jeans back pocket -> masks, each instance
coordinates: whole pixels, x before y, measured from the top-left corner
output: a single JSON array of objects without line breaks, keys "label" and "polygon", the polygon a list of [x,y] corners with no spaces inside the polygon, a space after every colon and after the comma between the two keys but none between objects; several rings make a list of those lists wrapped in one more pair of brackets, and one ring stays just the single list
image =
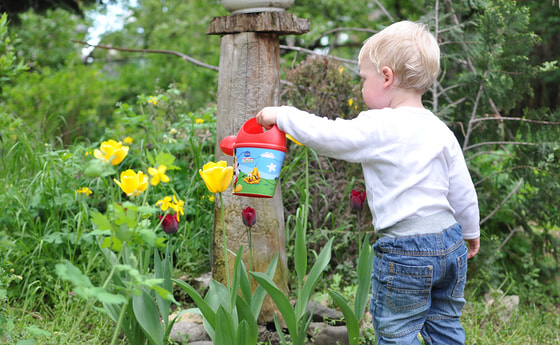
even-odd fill
[{"label": "jeans back pocket", "polygon": [[415,309],[423,306],[427,304],[429,300],[433,278],[433,266],[411,266],[399,264],[394,262],[389,262],[389,276],[387,288],[386,303],[395,311],[402,311]]}]

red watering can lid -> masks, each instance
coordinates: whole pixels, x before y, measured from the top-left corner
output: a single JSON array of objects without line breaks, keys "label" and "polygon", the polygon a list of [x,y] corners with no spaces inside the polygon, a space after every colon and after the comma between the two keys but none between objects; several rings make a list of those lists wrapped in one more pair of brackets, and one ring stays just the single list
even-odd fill
[{"label": "red watering can lid", "polygon": [[271,149],[286,152],[286,136],[284,132],[280,131],[275,124],[270,130],[265,131],[264,128],[257,123],[256,117],[253,117],[244,123],[244,124],[236,136],[229,136],[224,138],[220,143],[220,147],[224,153],[224,154],[232,156],[235,148],[240,147],[253,147]]}]

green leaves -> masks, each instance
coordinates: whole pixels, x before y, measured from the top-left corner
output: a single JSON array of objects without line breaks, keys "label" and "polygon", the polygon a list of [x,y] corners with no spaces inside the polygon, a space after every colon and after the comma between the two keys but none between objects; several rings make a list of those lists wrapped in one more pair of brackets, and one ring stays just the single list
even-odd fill
[{"label": "green leaves", "polygon": [[[330,260],[331,256],[331,250],[333,239],[331,238],[327,243],[317,258],[309,274],[305,277],[305,271],[298,271],[298,279],[301,283],[305,279],[303,286],[298,292],[298,297],[294,309],[286,296],[276,285],[271,278],[261,273],[257,272],[251,274],[257,281],[268,293],[274,301],[283,317],[291,337],[294,344],[304,344],[307,333],[307,328],[311,319],[307,311],[307,306],[311,298],[312,292],[318,281],[322,272],[324,271]],[[296,236],[296,242],[300,242],[299,246],[296,246],[296,256],[301,261],[303,256],[307,255],[305,246],[300,243],[304,241],[303,227],[300,227]],[[281,328],[277,331],[281,334]]]},{"label": "green leaves", "polygon": [[[237,253],[234,269],[234,274],[231,287],[227,287],[213,279],[205,299],[190,285],[182,281],[174,279],[172,280],[191,297],[204,317],[206,330],[216,345],[233,345],[242,344],[251,345],[257,343],[258,331],[257,321],[266,293],[265,288],[258,286],[252,295],[249,278],[242,260],[243,247],[240,247]],[[275,256],[265,273],[253,273],[272,283],[277,264],[278,256]],[[237,294],[241,290],[241,297]]]},{"label": "green leaves", "polygon": [[348,332],[349,342],[350,345],[358,345],[360,336],[360,322],[364,314],[364,309],[367,303],[370,291],[370,280],[373,258],[375,254],[370,245],[369,244],[369,234],[366,234],[358,260],[358,265],[357,269],[358,275],[358,286],[354,302],[354,310],[351,309],[347,300],[343,295],[336,291],[329,290],[328,293],[344,315]]},{"label": "green leaves", "polygon": [[95,287],[87,276],[82,273],[78,268],[68,261],[63,261],[65,262],[55,265],[55,273],[62,279],[73,283],[75,287],[75,293],[86,299],[91,297],[102,303],[117,304],[126,303],[126,300],[123,295],[111,293],[101,287]]}]

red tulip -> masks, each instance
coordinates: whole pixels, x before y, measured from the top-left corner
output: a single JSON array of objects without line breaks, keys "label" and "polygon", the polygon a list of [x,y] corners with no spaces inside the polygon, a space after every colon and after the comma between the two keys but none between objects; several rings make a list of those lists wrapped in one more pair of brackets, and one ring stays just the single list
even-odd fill
[{"label": "red tulip", "polygon": [[242,210],[242,216],[243,222],[246,226],[251,227],[256,223],[256,214],[255,209],[251,208],[252,207],[248,207]]},{"label": "red tulip", "polygon": [[361,192],[354,190],[351,191],[350,202],[351,208],[357,210],[363,210],[365,205],[366,199],[366,192]]},{"label": "red tulip", "polygon": [[178,229],[178,222],[176,214],[175,215],[167,214],[163,217],[161,215],[157,215],[161,221],[163,218],[162,224],[161,223],[164,232],[168,234],[173,234],[177,233]]}]

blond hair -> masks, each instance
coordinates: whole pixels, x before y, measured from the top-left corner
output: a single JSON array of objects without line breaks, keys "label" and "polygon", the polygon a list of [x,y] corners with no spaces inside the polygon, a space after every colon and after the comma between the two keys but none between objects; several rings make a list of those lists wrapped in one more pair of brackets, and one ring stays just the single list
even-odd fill
[{"label": "blond hair", "polygon": [[395,74],[396,86],[407,89],[415,89],[424,92],[429,88],[439,75],[440,59],[440,50],[436,39],[428,30],[426,25],[409,21],[401,21],[391,25],[366,40],[359,54],[360,63],[365,63],[367,58],[376,68],[379,73],[384,66],[390,67]]}]

